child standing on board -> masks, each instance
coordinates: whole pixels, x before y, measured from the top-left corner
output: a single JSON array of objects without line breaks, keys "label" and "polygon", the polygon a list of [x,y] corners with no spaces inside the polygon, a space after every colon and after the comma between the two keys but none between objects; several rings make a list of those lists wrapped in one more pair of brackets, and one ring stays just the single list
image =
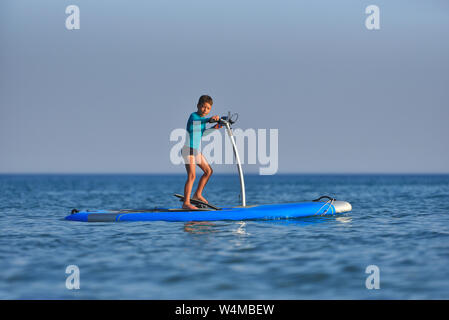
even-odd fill
[{"label": "child standing on board", "polygon": [[[204,172],[199,181],[197,189],[192,198],[208,203],[207,201],[202,195],[203,190],[213,172],[213,171],[206,159],[200,151],[200,145],[202,136],[205,135],[206,127],[206,123],[218,122],[220,117],[216,115],[207,119],[206,117],[210,112],[213,102],[211,97],[207,95],[202,95],[199,99],[197,106],[197,111],[192,113],[189,118],[187,124],[187,132],[186,143],[182,150],[182,154],[184,159],[187,172],[187,179],[184,190],[184,200],[182,208],[195,210],[199,209],[190,203],[190,197],[196,175],[195,172],[195,165],[198,165],[202,170]],[[219,126],[214,127],[219,129]]]}]

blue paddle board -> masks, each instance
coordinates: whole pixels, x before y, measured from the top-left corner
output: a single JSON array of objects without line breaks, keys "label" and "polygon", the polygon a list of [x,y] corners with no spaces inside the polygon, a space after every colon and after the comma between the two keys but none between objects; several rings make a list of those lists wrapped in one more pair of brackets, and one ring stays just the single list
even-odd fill
[{"label": "blue paddle board", "polygon": [[241,220],[261,219],[265,220],[297,218],[318,215],[332,215],[347,212],[353,210],[349,202],[341,201],[315,202],[308,202],[277,204],[270,204],[239,207],[222,208],[218,210],[208,209],[201,209],[192,211],[181,209],[159,208],[132,210],[128,209],[120,210],[108,210],[84,211],[72,210],[73,213],[65,217],[66,220],[88,222],[110,222],[133,221],[198,221]]}]

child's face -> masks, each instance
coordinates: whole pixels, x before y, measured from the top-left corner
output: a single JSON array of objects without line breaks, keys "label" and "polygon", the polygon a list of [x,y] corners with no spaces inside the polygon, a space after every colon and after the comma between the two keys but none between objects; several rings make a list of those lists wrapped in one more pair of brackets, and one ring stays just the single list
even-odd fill
[{"label": "child's face", "polygon": [[211,109],[211,105],[210,104],[206,102],[207,103],[205,103],[201,106],[198,107],[198,112],[201,117],[203,117],[207,115],[207,113],[208,115]]}]

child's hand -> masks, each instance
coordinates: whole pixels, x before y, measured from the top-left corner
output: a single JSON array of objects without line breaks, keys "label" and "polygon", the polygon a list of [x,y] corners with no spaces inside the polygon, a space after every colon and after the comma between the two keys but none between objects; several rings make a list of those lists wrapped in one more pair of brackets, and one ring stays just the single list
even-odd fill
[{"label": "child's hand", "polygon": [[216,115],[212,117],[211,118],[211,122],[218,122],[220,119],[221,118],[217,115]]},{"label": "child's hand", "polygon": [[[219,122],[220,118],[220,117],[216,115],[216,116],[211,117],[211,120],[209,121],[214,122]],[[215,129],[220,129],[222,126],[218,123],[214,126],[212,127]]]}]

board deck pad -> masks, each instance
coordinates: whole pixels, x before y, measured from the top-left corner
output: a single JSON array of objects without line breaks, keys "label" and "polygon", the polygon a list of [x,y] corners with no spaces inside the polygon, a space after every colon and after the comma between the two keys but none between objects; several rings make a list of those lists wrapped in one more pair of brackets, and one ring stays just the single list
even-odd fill
[{"label": "board deck pad", "polygon": [[[220,208],[211,204],[203,202],[203,201],[191,198],[190,201],[193,205],[197,206],[200,208],[208,208],[216,210],[221,210]],[[177,197],[181,200],[179,201],[184,201],[184,196],[179,194],[175,194],[173,195]]]}]

